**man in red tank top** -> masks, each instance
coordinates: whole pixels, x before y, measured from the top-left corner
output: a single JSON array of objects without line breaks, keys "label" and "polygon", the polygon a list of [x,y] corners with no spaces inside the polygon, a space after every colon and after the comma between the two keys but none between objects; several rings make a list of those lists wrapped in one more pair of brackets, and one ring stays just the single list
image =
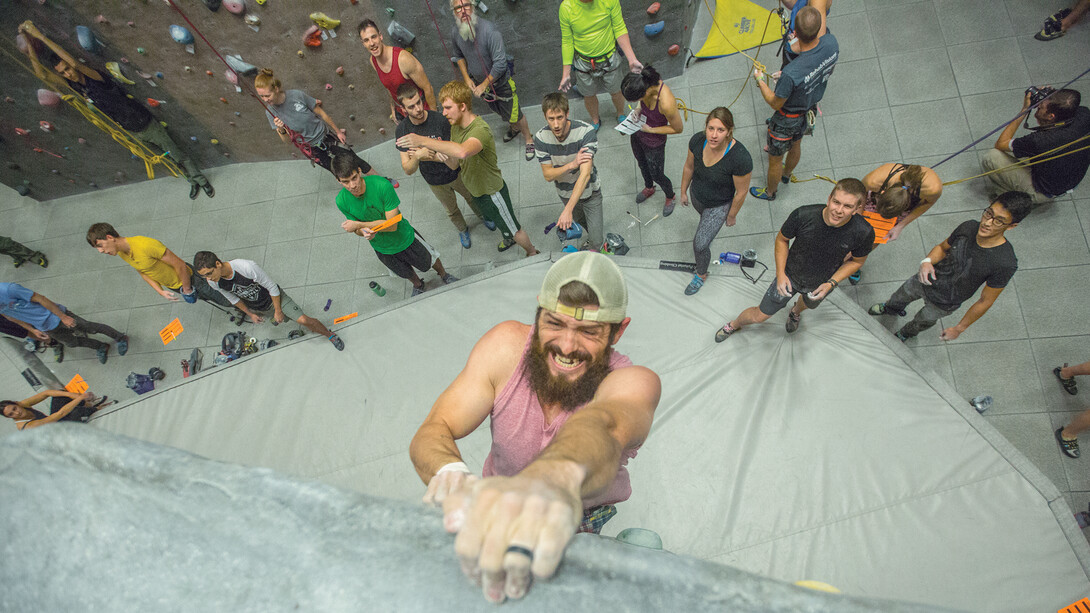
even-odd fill
[{"label": "man in red tank top", "polygon": [[385,45],[382,33],[374,21],[367,19],[359,24],[358,31],[364,47],[371,55],[371,64],[377,74],[380,81],[390,94],[391,120],[396,124],[407,115],[397,98],[397,90],[402,84],[413,83],[420,92],[428,110],[437,108],[433,89],[420,62],[409,52],[398,47]]},{"label": "man in red tank top", "polygon": [[[556,570],[566,546],[576,532],[597,532],[631,491],[626,464],[647,437],[661,393],[660,377],[647,368],[635,365],[613,349],[631,321],[626,314],[627,290],[621,269],[605,255],[581,251],[561,258],[547,272],[538,296],[538,311],[533,325],[508,320],[493,327],[474,346],[463,370],[440,396],[411,442],[410,456],[421,479],[428,484],[424,502],[443,505],[445,529],[458,533],[455,544],[464,573],[481,583],[487,600],[521,599],[529,588],[532,576],[546,579]],[[493,444],[479,482],[463,461],[456,442],[474,431],[489,417]]]}]

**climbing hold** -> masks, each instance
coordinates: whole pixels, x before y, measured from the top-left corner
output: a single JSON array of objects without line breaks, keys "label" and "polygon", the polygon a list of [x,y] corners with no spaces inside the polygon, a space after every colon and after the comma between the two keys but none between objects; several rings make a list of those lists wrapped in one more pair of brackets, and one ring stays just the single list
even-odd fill
[{"label": "climbing hold", "polygon": [[229,121],[229,125],[232,126],[236,126],[236,122],[232,121]]},{"label": "climbing hold", "polygon": [[119,64],[116,62],[107,62],[105,66],[112,76],[124,84],[131,85],[135,84],[134,82],[125,77],[120,68]]},{"label": "climbing hold", "polygon": [[146,101],[149,107],[155,108],[159,107],[161,103],[160,101],[150,97],[146,99]]},{"label": "climbing hold", "polygon": [[230,154],[227,152],[225,152],[223,153],[224,157],[230,157]]},{"label": "climbing hold", "polygon": [[87,143],[86,139],[81,137],[78,138],[78,143],[82,145],[86,145]]},{"label": "climbing hold", "polygon": [[77,40],[79,44],[85,51],[94,52],[96,51],[96,40],[93,34],[89,28],[82,25],[76,26]]},{"label": "climbing hold", "polygon": [[652,16],[657,14],[661,7],[660,2],[654,2],[648,6],[647,11],[648,15]]},{"label": "climbing hold", "polygon": [[355,121],[356,117],[354,114],[350,114],[349,117],[350,121]]},{"label": "climbing hold", "polygon": [[137,71],[137,73],[141,78],[146,79],[150,79],[154,76],[149,73],[141,72],[142,71]]},{"label": "climbing hold", "polygon": [[97,189],[98,187],[98,185],[93,181],[91,182],[89,182],[88,185],[89,187]]},{"label": "climbing hold", "polygon": [[384,135],[386,132],[385,128],[381,127],[378,130],[380,134]]},{"label": "climbing hold", "polygon": [[336,74],[342,77],[345,73],[345,71],[343,66],[338,66],[336,70]]},{"label": "climbing hold", "polygon": [[398,46],[405,48],[411,47],[415,39],[415,35],[409,30],[396,21],[391,21],[387,29],[388,32]]},{"label": "climbing hold", "polygon": [[25,136],[29,134],[29,131],[23,128],[15,128],[16,135]]},{"label": "climbing hold", "polygon": [[191,66],[186,65],[184,68],[185,72],[192,72],[192,70],[193,70]]},{"label": "climbing hold", "polygon": [[133,21],[128,21],[126,25],[132,28],[135,28],[135,22]]},{"label": "climbing hold", "polygon": [[302,50],[298,50],[297,53],[298,57],[302,58],[304,57],[304,53]]},{"label": "climbing hold", "polygon": [[220,97],[219,99],[222,103],[227,104],[228,102],[228,100],[224,97]]},{"label": "climbing hold", "polygon": [[9,169],[14,170],[19,170],[20,168],[19,164],[18,164],[14,162],[9,162],[7,165]]},{"label": "climbing hold", "polygon": [[191,141],[196,142],[198,140],[196,136],[191,136],[190,139]]},{"label": "climbing hold", "polygon": [[263,6],[266,2],[268,0],[256,0],[257,4]]},{"label": "climbing hold", "polygon": [[217,12],[221,4],[221,0],[204,0],[204,3],[209,10],[213,12]]},{"label": "climbing hold", "polygon": [[256,31],[258,30],[261,22],[260,17],[255,14],[248,14],[244,19],[245,23],[249,26]]},{"label": "climbing hold", "polygon": [[241,113],[237,111],[236,110],[235,115],[236,117],[240,117],[241,115]]},{"label": "climbing hold", "polygon": [[337,28],[341,23],[341,21],[336,19],[331,18],[322,12],[313,12],[308,17],[319,27],[326,30],[332,30]]},{"label": "climbing hold", "polygon": [[110,21],[101,14],[100,14],[96,16],[95,21],[96,23],[109,25]]},{"label": "climbing hold", "polygon": [[40,105],[45,106],[57,106],[61,101],[60,96],[54,91],[47,89],[37,89],[37,99]]},{"label": "climbing hold", "polygon": [[223,7],[233,14],[238,15],[243,15],[246,11],[245,0],[222,0]]},{"label": "climbing hold", "polygon": [[670,56],[677,56],[680,51],[680,45],[676,44],[673,44],[669,46],[667,51]]},{"label": "climbing hold", "polygon": [[159,79],[163,79],[164,78],[164,74],[160,71],[158,71],[155,73],[155,77]]},{"label": "climbing hold", "polygon": [[333,88],[332,84],[328,83],[326,84],[325,85],[325,89],[328,91],[333,89]]},{"label": "climbing hold", "polygon": [[303,39],[304,45],[316,48],[322,46],[321,30],[318,26],[312,25],[305,31]]},{"label": "climbing hold", "polygon": [[138,47],[137,50],[138,53],[142,55],[146,55],[146,49],[142,47]]},{"label": "climbing hold", "polygon": [[191,32],[184,27],[174,24],[169,26],[170,34],[173,40],[181,44],[194,44],[194,38]]},{"label": "climbing hold", "polygon": [[13,97],[9,96],[5,96],[5,97],[4,101],[8,103],[14,103],[15,101]]},{"label": "climbing hold", "polygon": [[217,139],[213,138],[209,140],[212,145],[217,145],[221,142]]},{"label": "climbing hold", "polygon": [[359,132],[362,134],[366,134],[366,129],[364,128],[360,128]]},{"label": "climbing hold", "polygon": [[210,70],[206,70],[206,75],[209,76],[213,76],[214,73]]},{"label": "climbing hold", "polygon": [[47,121],[41,120],[39,123],[40,129],[46,132],[53,132],[55,128],[54,125]]},{"label": "climbing hold", "polygon": [[349,90],[354,90],[355,88],[354,84],[351,84],[348,86]]},{"label": "climbing hold", "polygon": [[129,62],[128,58],[123,56],[123,57],[120,58],[121,63],[128,64]]},{"label": "climbing hold", "polygon": [[59,174],[59,170],[57,169],[52,169],[51,172],[53,174]]},{"label": "climbing hold", "polygon": [[238,86],[238,73],[231,69],[227,69],[224,74],[226,79],[232,84]]},{"label": "climbing hold", "polygon": [[389,18],[393,19],[395,15],[396,12],[394,8],[388,7],[385,9]]},{"label": "climbing hold", "polygon": [[20,184],[15,188],[17,192],[20,196],[27,196],[30,192],[29,188],[25,185]]},{"label": "climbing hold", "polygon": [[230,68],[239,73],[245,76],[250,75],[256,75],[259,69],[254,65],[246,62],[242,60],[241,56],[236,54],[237,55],[226,55],[224,59]]},{"label": "climbing hold", "polygon": [[660,21],[655,23],[644,25],[644,31],[645,35],[649,37],[653,37],[661,33],[665,26],[665,21]]}]

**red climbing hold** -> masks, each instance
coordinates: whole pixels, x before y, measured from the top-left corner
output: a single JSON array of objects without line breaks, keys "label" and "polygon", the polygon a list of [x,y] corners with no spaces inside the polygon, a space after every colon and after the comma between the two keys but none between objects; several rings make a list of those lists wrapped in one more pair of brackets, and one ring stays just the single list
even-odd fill
[{"label": "red climbing hold", "polygon": [[219,99],[222,103],[227,104],[228,102],[228,100],[224,97],[220,97]]},{"label": "red climbing hold", "polygon": [[325,88],[328,92],[328,90],[332,90],[333,88],[332,84],[328,83],[326,85],[325,83]]},{"label": "red climbing hold", "polygon": [[312,25],[304,34],[304,44],[307,46],[316,48],[322,46],[321,29],[316,25]]},{"label": "red climbing hold", "polygon": [[343,66],[338,66],[336,70],[336,74],[342,77],[345,73],[345,71]]},{"label": "red climbing hold", "polygon": [[214,73],[210,70],[206,70],[206,75],[209,76],[213,76]]},{"label": "red climbing hold", "polygon": [[25,136],[29,134],[29,131],[25,129],[21,128],[15,128],[15,132],[19,135],[21,136]]},{"label": "red climbing hold", "polygon": [[648,6],[647,11],[648,15],[653,15],[657,14],[661,7],[660,2],[655,2]]},{"label": "red climbing hold", "polygon": [[681,48],[678,44],[673,44],[669,46],[667,51],[670,56],[675,56],[679,53]]},{"label": "red climbing hold", "polygon": [[46,132],[51,132],[55,129],[53,125],[49,122],[42,119],[39,123],[41,129]]},{"label": "red climbing hold", "polygon": [[146,99],[147,105],[153,108],[156,108],[160,106],[160,102],[157,100],[150,97]]}]

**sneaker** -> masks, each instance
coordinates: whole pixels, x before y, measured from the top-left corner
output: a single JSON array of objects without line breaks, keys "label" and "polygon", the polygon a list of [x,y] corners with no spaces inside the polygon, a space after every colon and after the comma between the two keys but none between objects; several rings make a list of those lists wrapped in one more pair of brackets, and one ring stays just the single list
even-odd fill
[{"label": "sneaker", "polygon": [[646,200],[656,192],[656,188],[654,186],[645,188],[636,195],[635,202],[640,204]]},{"label": "sneaker", "polygon": [[617,123],[619,124],[623,123],[627,116],[623,114],[619,114],[617,117]]},{"label": "sneaker", "polygon": [[662,212],[662,216],[666,217],[670,216],[673,212],[675,207],[675,198],[666,198]]},{"label": "sneaker", "polygon": [[46,269],[48,266],[48,261],[44,253],[39,252],[35,252],[30,259],[41,267]]},{"label": "sneaker", "polygon": [[344,347],[343,341],[335,333],[328,337],[328,339],[338,351],[343,351]]},{"label": "sneaker", "polygon": [[496,225],[494,222],[487,219],[483,219],[482,222],[485,227],[489,230],[491,231],[495,231],[496,229]]},{"label": "sneaker", "polygon": [[872,305],[868,310],[868,313],[873,316],[883,315],[884,314],[902,316],[906,315],[906,311],[895,311],[888,308],[885,302]]},{"label": "sneaker", "polygon": [[684,295],[693,295],[699,291],[702,287],[705,281],[706,280],[699,275],[695,273],[690,283],[686,287],[684,291]]},{"label": "sneaker", "polygon": [[200,185],[196,183],[192,183],[190,192],[189,197],[191,200],[195,200],[199,194],[201,190]]},{"label": "sneaker", "polygon": [[800,314],[798,314],[793,311],[789,311],[788,316],[785,327],[787,333],[794,333],[798,329],[800,321]]},{"label": "sneaker", "polygon": [[205,184],[201,186],[204,191],[209,198],[215,197],[215,191],[213,186],[209,183],[205,183]]},{"label": "sneaker", "polygon": [[1063,36],[1065,34],[1059,21],[1046,21],[1043,28],[1038,33],[1034,35],[1034,39],[1041,41],[1050,41]]},{"label": "sneaker", "polygon": [[124,356],[127,352],[129,344],[129,339],[127,334],[120,339],[115,342],[116,346],[117,352],[120,356]]},{"label": "sneaker", "polygon": [[63,362],[64,356],[64,346],[59,342],[54,345],[53,350],[55,362],[59,363]]},{"label": "sneaker", "polygon": [[715,333],[715,342],[720,343],[727,339],[729,336],[738,331],[739,330],[734,328],[730,325],[730,321]]},{"label": "sneaker", "polygon": [[98,360],[101,364],[106,364],[108,357],[109,347],[108,345],[101,348],[96,351]]},{"label": "sneaker", "polygon": [[388,177],[382,177],[384,178],[391,183],[392,187],[396,189],[400,187],[400,186],[399,182],[395,179]]},{"label": "sneaker", "polygon": [[1069,457],[1078,459],[1080,456],[1080,452],[1077,438],[1075,439],[1064,439],[1062,436],[1063,427],[1061,427],[1055,431],[1055,437],[1060,446],[1062,452]]},{"label": "sneaker", "polygon": [[426,286],[422,286],[418,287],[414,286],[411,293],[411,297],[418,296],[426,291]]},{"label": "sneaker", "polygon": [[600,121],[596,123],[592,123],[591,125],[594,130],[597,131],[600,129],[601,122]]},{"label": "sneaker", "polygon": [[449,273],[445,274],[441,279],[444,284],[450,284],[458,281],[460,279]]},{"label": "sneaker", "polygon": [[504,252],[516,244],[513,238],[504,238],[498,243],[497,250],[500,252]]},{"label": "sneaker", "polygon": [[914,336],[907,335],[900,330],[899,330],[893,334],[902,342],[905,342]]},{"label": "sneaker", "polygon": [[536,156],[536,152],[535,147],[532,143],[528,143],[525,147],[525,151],[524,155],[526,161],[533,161]]},{"label": "sneaker", "polygon": [[1077,384],[1074,377],[1064,379],[1061,374],[1062,368],[1069,366],[1066,362],[1062,367],[1056,367],[1053,369],[1053,373],[1059,381],[1064,390],[1071,395],[1076,395],[1078,392]]},{"label": "sneaker", "polygon": [[861,280],[861,272],[857,270],[857,272],[849,276],[848,280],[851,285],[857,285]]},{"label": "sneaker", "polygon": [[18,268],[22,266],[26,261],[25,259],[15,259],[13,262],[13,266],[14,268]]},{"label": "sneaker", "polygon": [[794,177],[792,173],[791,175],[785,176],[781,176],[781,182],[786,185],[790,183]]},{"label": "sneaker", "polygon": [[502,139],[504,143],[510,142],[512,140],[517,136],[519,132],[509,128],[507,132],[503,135]]},{"label": "sneaker", "polygon": [[465,249],[470,249],[472,242],[470,233],[468,229],[459,233],[459,237],[461,244]]},{"label": "sneaker", "polygon": [[776,193],[769,194],[765,188],[761,187],[751,187],[749,191],[752,196],[756,198],[768,201],[774,201],[776,197]]}]

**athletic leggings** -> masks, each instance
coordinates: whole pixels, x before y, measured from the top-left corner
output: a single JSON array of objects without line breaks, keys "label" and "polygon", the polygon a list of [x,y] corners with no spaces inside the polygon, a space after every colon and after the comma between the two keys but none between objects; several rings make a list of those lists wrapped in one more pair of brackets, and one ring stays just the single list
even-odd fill
[{"label": "athletic leggings", "polygon": [[665,144],[660,147],[647,147],[634,133],[630,138],[630,144],[645,183],[645,188],[653,188],[655,181],[661,186],[667,198],[673,198],[675,194],[670,180],[666,176],[664,170]]},{"label": "athletic leggings", "polygon": [[706,207],[690,195],[690,201],[693,207],[700,215],[700,220],[693,241],[693,250],[696,263],[697,274],[702,276],[707,275],[711,257],[710,244],[724,225],[730,209],[730,205],[725,205],[713,207]]}]

